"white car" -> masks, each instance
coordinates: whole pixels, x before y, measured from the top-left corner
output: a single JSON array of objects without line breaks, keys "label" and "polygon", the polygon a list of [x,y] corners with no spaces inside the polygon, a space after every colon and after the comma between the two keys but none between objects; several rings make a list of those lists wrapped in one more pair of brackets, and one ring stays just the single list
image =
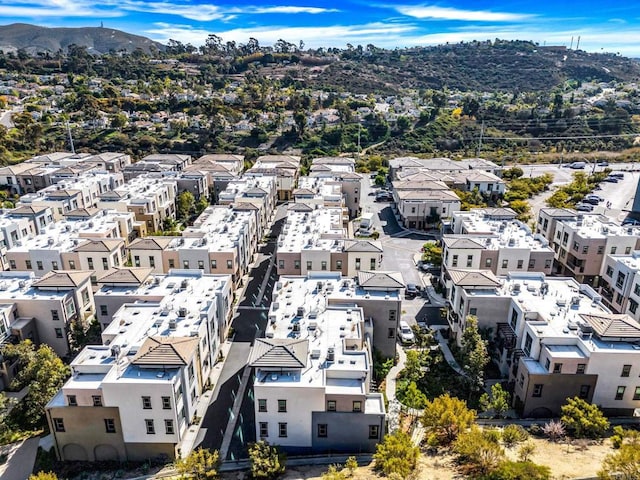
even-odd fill
[{"label": "white car", "polygon": [[398,329],[398,336],[402,344],[410,344],[414,343],[415,339],[414,333],[408,323],[404,321],[400,321]]}]

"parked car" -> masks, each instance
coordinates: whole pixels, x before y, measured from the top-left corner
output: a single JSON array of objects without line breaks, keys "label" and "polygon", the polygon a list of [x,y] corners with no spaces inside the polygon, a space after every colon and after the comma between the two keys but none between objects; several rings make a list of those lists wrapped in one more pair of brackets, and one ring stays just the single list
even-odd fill
[{"label": "parked car", "polygon": [[623,179],[624,177],[624,173],[622,172],[612,172],[607,176],[612,178]]},{"label": "parked car", "polygon": [[618,178],[609,176],[603,180],[604,182],[613,183],[618,183],[619,179]]},{"label": "parked car", "polygon": [[377,192],[375,200],[379,202],[384,201],[390,201],[394,200],[390,192]]},{"label": "parked car", "polygon": [[588,204],[596,206],[599,204],[599,200],[595,198],[593,198],[585,197],[582,202]]},{"label": "parked car", "polygon": [[603,197],[600,196],[595,194],[587,194],[585,198],[590,200],[594,200],[598,202],[600,202],[604,200]]},{"label": "parked car", "polygon": [[584,169],[586,165],[586,162],[574,162],[569,165],[569,168],[574,169]]},{"label": "parked car", "polygon": [[400,321],[398,329],[398,337],[401,343],[406,344],[411,344],[415,342],[415,337],[413,332],[408,323],[404,321]]},{"label": "parked car", "polygon": [[636,226],[640,225],[640,220],[633,219],[627,218],[622,222],[622,226]]},{"label": "parked car", "polygon": [[419,288],[414,284],[410,283],[406,285],[405,294],[405,298],[415,298],[419,293]]},{"label": "parked car", "polygon": [[605,167],[609,166],[609,165],[608,161],[601,161],[597,163],[597,166]]},{"label": "parked car", "polygon": [[577,204],[575,208],[577,211],[588,212],[592,212],[594,208],[593,205],[586,203],[579,203],[581,204]]}]

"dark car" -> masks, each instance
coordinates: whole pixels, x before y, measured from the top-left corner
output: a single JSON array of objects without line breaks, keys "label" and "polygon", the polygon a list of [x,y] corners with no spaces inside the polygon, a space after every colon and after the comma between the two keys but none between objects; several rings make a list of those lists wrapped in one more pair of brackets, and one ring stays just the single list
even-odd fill
[{"label": "dark car", "polygon": [[414,298],[419,295],[419,290],[417,286],[414,284],[412,284],[411,283],[406,285],[405,294],[405,298]]},{"label": "dark car", "polygon": [[376,194],[376,196],[375,200],[379,202],[384,201],[392,201],[393,199],[391,193],[387,192],[380,192]]},{"label": "dark car", "polygon": [[583,202],[588,204],[597,206],[599,204],[599,200],[595,198],[591,197],[592,198],[586,197],[583,200]]},{"label": "dark car", "polygon": [[618,178],[614,177],[608,177],[603,180],[604,182],[613,183],[618,183]]},{"label": "dark car", "polygon": [[593,205],[584,203],[583,203],[576,205],[575,209],[578,211],[587,212],[592,212],[594,208],[593,209]]},{"label": "dark car", "polygon": [[606,167],[610,165],[609,164],[608,161],[601,161],[597,163],[597,167],[598,166]]}]

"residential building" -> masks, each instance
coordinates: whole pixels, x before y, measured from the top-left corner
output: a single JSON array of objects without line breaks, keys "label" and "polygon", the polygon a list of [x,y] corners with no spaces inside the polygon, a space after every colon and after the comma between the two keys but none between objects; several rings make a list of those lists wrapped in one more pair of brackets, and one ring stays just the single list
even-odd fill
[{"label": "residential building", "polygon": [[640,302],[640,251],[635,250],[628,255],[606,255],[600,274],[600,281],[599,290],[603,298],[603,303],[616,313],[626,313],[637,321],[640,320],[640,310],[638,306]]},{"label": "residential building", "polygon": [[556,237],[556,229],[559,222],[565,221],[569,221],[577,219],[579,213],[573,209],[557,208],[542,208],[539,212],[536,227],[536,233],[540,233],[551,242]]},{"label": "residential building", "polygon": [[461,205],[460,200],[456,194],[447,188],[438,188],[434,189],[410,189],[394,190],[393,195],[396,206],[402,225],[407,228],[414,229],[418,229],[435,228],[441,220],[450,218],[454,212],[459,211]]},{"label": "residential building", "polygon": [[289,155],[265,155],[257,158],[253,166],[245,172],[245,176],[249,177],[260,176],[272,176],[276,177],[276,186],[278,194],[278,200],[291,200],[293,191],[296,186],[300,168],[301,157]]},{"label": "residential building", "polygon": [[331,305],[323,293],[331,284],[334,292],[342,287],[341,275],[317,276],[312,274],[307,277],[280,277],[269,312],[269,323],[264,338],[257,339],[251,351],[249,365],[255,369],[254,394],[256,437],[279,445],[290,452],[299,453],[326,452],[372,452],[383,436],[385,425],[385,409],[381,393],[371,393],[372,357],[371,338],[374,334],[371,320],[367,318],[363,308],[356,305]]},{"label": "residential building", "polygon": [[342,194],[345,206],[348,210],[350,218],[354,218],[360,215],[361,207],[362,175],[355,172],[355,159],[347,157],[322,157],[313,159],[310,169],[309,177],[316,178],[324,178],[331,179],[340,184]]},{"label": "residential building", "polygon": [[193,158],[189,155],[179,154],[152,154],[144,157],[139,161],[130,165],[125,166],[123,171],[124,177],[127,182],[136,177],[143,174],[150,173],[177,172],[183,171],[191,162]]},{"label": "residential building", "polygon": [[46,406],[47,418],[53,435],[56,454],[63,461],[143,460],[163,455],[175,459],[196,412],[196,405],[210,382],[211,372],[219,351],[218,315],[219,311],[217,291],[229,291],[229,276],[177,271],[168,274],[176,279],[163,287],[172,287],[172,293],[158,302],[126,303],[116,312],[112,322],[102,333],[103,345],[88,346],[71,362],[72,376]]},{"label": "residential building", "polygon": [[264,177],[246,177],[234,179],[228,182],[224,190],[218,192],[217,201],[219,205],[232,205],[237,209],[243,206],[255,206],[258,217],[258,236],[262,238],[264,231],[268,226],[276,207],[277,197],[276,183],[274,177],[266,176]]}]

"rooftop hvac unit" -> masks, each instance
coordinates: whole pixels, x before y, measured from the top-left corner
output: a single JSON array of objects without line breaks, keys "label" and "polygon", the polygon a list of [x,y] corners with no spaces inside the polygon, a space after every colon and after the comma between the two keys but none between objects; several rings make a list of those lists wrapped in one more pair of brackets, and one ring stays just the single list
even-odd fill
[{"label": "rooftop hvac unit", "polygon": [[326,359],[328,363],[333,363],[335,360],[335,351],[334,347],[329,347],[327,351],[327,355]]},{"label": "rooftop hvac unit", "polygon": [[521,289],[521,287],[520,283],[514,283],[512,289],[513,293],[519,293]]},{"label": "rooftop hvac unit", "polygon": [[185,290],[188,286],[188,280],[184,279],[183,281],[182,279],[181,285],[181,289]]},{"label": "rooftop hvac unit", "polygon": [[302,305],[301,307],[298,307],[297,310],[296,316],[301,317],[303,317],[305,313],[305,309]]},{"label": "rooftop hvac unit", "polygon": [[178,311],[178,315],[181,319],[182,318],[186,317],[187,313],[187,309],[183,307],[180,307]]},{"label": "rooftop hvac unit", "polygon": [[312,359],[316,359],[320,358],[321,351],[319,349],[315,349],[311,351],[311,357]]},{"label": "rooftop hvac unit", "polygon": [[177,327],[177,323],[175,319],[171,319],[169,322],[169,329],[171,330],[175,330]]},{"label": "rooftop hvac unit", "polygon": [[115,358],[117,358],[121,351],[121,349],[119,345],[113,345],[110,350],[111,356]]}]

